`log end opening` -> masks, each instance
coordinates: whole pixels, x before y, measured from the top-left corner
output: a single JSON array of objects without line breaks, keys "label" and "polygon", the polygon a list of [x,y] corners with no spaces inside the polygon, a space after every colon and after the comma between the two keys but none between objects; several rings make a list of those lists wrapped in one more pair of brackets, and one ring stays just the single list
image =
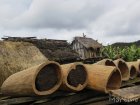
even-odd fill
[{"label": "log end opening", "polygon": [[130,79],[134,79],[137,75],[137,71],[135,67],[133,66],[131,66],[130,73]]},{"label": "log end opening", "polygon": [[110,60],[106,60],[105,65],[108,66],[116,66],[114,62]]},{"label": "log end opening", "polygon": [[42,92],[48,92],[48,94],[50,94],[57,90],[59,87],[61,83],[62,79],[61,70],[60,66],[54,63],[50,63],[46,65],[45,65],[38,73],[35,79],[35,87],[37,91],[43,94],[46,94]]},{"label": "log end opening", "polygon": [[139,70],[138,70],[140,74],[140,62],[138,66],[139,68]]},{"label": "log end opening", "polygon": [[129,71],[129,69],[126,63],[122,61],[119,61],[118,63],[118,67],[120,71],[122,76],[122,80],[128,80],[130,76]]},{"label": "log end opening", "polygon": [[71,69],[67,77],[67,83],[72,87],[76,89],[79,88],[79,85],[81,89],[80,90],[84,88],[86,86],[87,82],[87,73],[86,68],[82,65],[76,65],[75,69]]},{"label": "log end opening", "polygon": [[122,80],[120,71],[116,69],[115,71],[114,69],[114,71],[110,76],[108,80],[106,88],[106,92],[109,92],[107,91],[112,90],[119,89],[121,85]]}]

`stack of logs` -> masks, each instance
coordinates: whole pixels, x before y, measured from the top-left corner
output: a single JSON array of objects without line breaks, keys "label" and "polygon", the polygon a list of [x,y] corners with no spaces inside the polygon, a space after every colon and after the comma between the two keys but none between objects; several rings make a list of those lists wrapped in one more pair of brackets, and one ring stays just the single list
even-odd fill
[{"label": "stack of logs", "polygon": [[52,61],[47,61],[41,64],[13,74],[4,81],[1,87],[1,92],[6,95],[17,96],[34,96],[38,95],[39,96],[44,95],[48,95],[54,93],[57,89],[72,92],[77,92],[82,90],[85,88],[91,89],[107,93],[111,90],[118,89],[120,88],[122,81],[127,81],[127,80],[136,78],[140,73],[140,61],[130,62],[125,62],[124,60],[120,59],[113,61],[110,59],[105,59],[93,64],[84,64],[80,62],[73,63],[61,65],[59,63]]}]

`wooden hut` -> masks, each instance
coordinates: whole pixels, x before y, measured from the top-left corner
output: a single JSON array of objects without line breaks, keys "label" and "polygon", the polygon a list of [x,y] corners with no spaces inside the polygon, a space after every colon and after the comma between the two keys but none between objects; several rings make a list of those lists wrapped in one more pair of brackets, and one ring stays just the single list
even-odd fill
[{"label": "wooden hut", "polygon": [[86,59],[99,57],[100,55],[100,50],[102,46],[102,44],[98,43],[98,41],[91,38],[88,38],[85,36],[81,37],[74,37],[74,40],[73,40],[71,45],[73,49],[74,50],[80,55],[81,59]]}]

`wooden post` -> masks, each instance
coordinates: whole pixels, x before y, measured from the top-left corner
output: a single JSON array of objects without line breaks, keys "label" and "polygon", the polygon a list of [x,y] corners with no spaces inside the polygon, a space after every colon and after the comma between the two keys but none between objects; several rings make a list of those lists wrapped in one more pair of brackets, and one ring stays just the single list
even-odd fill
[{"label": "wooden post", "polygon": [[58,63],[52,61],[48,61],[46,62],[41,64],[30,68],[16,73],[12,75],[7,79],[4,82],[1,88],[2,93],[6,95],[23,96],[43,95],[48,95],[56,91],[60,86],[62,82],[62,77],[61,68]]},{"label": "wooden post", "polygon": [[88,73],[88,83],[87,88],[88,88],[96,90],[103,92],[108,93],[108,91],[120,88],[121,84],[121,76],[120,71],[115,67],[101,65],[93,64],[91,65],[85,65],[87,69]]},{"label": "wooden post", "polygon": [[87,77],[88,79],[87,71],[85,67],[82,63],[80,63],[76,62],[78,63],[73,63],[61,65],[62,68],[63,80],[62,84],[60,89],[63,90],[70,91],[74,91],[74,92],[83,90],[85,88],[87,84]]}]

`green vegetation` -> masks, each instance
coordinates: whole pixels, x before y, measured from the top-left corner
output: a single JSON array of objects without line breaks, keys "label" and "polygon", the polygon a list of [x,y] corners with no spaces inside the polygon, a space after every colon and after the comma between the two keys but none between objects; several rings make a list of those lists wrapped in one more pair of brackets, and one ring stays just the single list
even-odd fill
[{"label": "green vegetation", "polygon": [[126,61],[132,61],[136,60],[140,58],[140,47],[136,47],[138,46],[133,45],[129,47],[128,46],[122,47],[114,47],[110,45],[107,46],[102,49],[102,53],[104,57],[105,55],[107,58],[114,59],[121,58],[125,60]]}]

